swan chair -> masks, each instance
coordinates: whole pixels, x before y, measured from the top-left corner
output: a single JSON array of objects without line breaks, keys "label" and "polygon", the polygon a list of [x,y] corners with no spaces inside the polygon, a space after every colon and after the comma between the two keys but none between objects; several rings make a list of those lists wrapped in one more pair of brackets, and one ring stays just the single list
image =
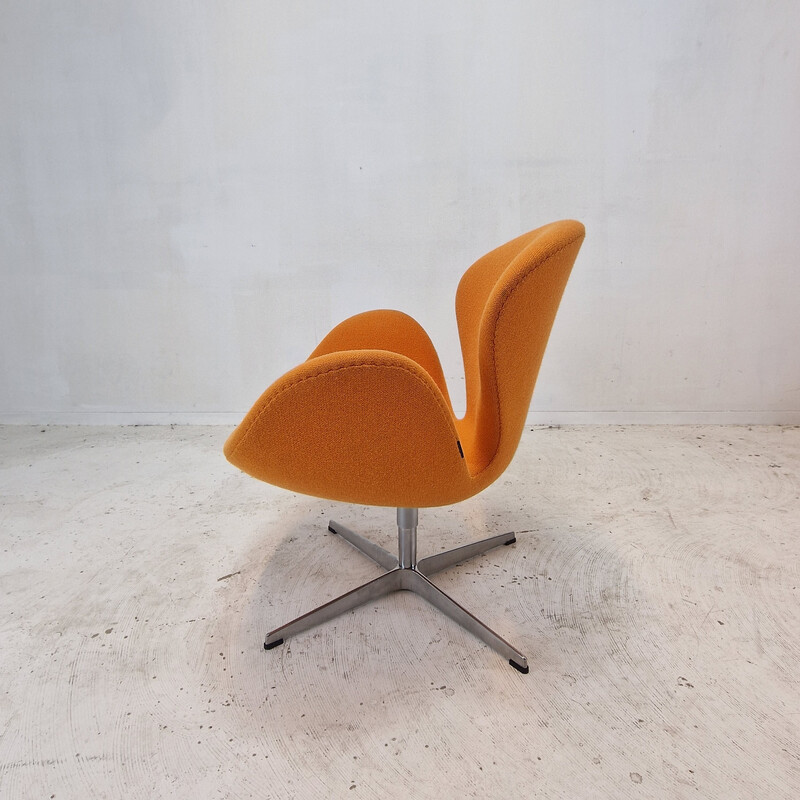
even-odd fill
[{"label": "swan chair", "polygon": [[456,312],[465,372],[467,409],[462,420],[454,415],[439,359],[429,337],[415,320],[399,311],[379,310],[358,314],[335,327],[304,362],[280,378],[267,389],[225,443],[224,452],[230,463],[254,477],[295,492],[348,503],[397,507],[398,556],[331,520],[328,528],[388,571],[379,577],[268,633],[264,649],[276,647],[285,639],[394,591],[409,590],[417,593],[501,654],[519,671],[528,673],[527,657],[431,583],[431,575],[495,547],[515,543],[515,533],[502,534],[417,560],[418,508],[453,504],[477,494],[500,476],[513,457],[523,431],[536,378],[559,302],[585,233],[582,223],[568,220],[549,224],[512,240],[479,259],[461,278],[456,297]]}]

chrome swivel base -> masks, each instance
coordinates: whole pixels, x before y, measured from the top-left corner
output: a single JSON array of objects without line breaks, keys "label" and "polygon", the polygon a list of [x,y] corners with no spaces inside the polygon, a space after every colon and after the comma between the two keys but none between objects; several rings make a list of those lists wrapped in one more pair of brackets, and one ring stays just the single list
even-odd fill
[{"label": "chrome swivel base", "polygon": [[272,631],[267,635],[264,645],[266,651],[280,645],[285,639],[395,591],[405,590],[415,592],[509,660],[510,665],[525,674],[529,671],[526,657],[431,582],[428,576],[501,545],[510,545],[516,541],[514,533],[501,534],[416,561],[416,543],[418,510],[414,508],[397,508],[398,536],[398,557],[334,521],[329,522],[329,531],[339,535],[386,570],[385,574],[319,607]]}]

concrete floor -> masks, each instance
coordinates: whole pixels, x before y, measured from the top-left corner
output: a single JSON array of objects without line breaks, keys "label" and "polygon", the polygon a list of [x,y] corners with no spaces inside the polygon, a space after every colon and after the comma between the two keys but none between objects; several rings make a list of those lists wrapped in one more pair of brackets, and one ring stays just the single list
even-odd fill
[{"label": "concrete floor", "polygon": [[381,572],[325,527],[330,516],[394,548],[394,510],[345,506],[280,491],[240,474],[221,457],[224,428],[9,428],[0,429],[0,792],[1,798],[508,798],[797,798],[800,792],[800,428],[608,427],[536,428],[526,433],[514,464],[491,489],[460,506],[420,512],[420,555],[506,530],[518,530],[518,542],[437,576],[435,582],[529,655],[530,675],[520,675],[495,653],[414,595],[399,593],[263,652],[265,631]]}]

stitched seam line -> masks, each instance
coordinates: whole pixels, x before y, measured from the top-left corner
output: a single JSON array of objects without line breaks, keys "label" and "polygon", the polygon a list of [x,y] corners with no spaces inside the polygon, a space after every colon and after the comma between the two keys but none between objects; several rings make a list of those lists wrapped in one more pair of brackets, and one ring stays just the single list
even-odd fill
[{"label": "stitched seam line", "polygon": [[367,362],[332,368],[297,380],[284,387],[270,399],[243,433],[237,445],[231,453],[232,459],[251,431],[271,405],[286,392],[301,384],[333,373],[351,369],[373,368],[399,370],[408,373],[428,391],[450,424],[450,430],[457,442],[459,437],[450,413],[444,406],[442,399],[436,394],[426,381],[412,370],[400,365],[393,365]]},{"label": "stitched seam line", "polygon": [[492,340],[492,363],[496,389],[495,396],[498,424],[498,436],[495,450],[485,467],[473,476],[475,480],[490,467],[499,451],[502,438],[502,416],[500,411],[499,388],[499,381],[497,375],[496,342],[497,332],[500,326],[500,321],[507,304],[517,288],[526,280],[547,264],[553,258],[582,238],[583,233],[564,244],[514,283],[509,289],[498,313]]}]

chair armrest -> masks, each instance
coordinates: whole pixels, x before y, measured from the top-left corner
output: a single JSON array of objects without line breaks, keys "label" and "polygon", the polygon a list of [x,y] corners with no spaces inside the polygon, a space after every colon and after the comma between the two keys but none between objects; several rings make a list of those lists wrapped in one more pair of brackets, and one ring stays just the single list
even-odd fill
[{"label": "chair armrest", "polygon": [[448,406],[453,411],[438,354],[427,333],[415,319],[400,311],[381,309],[356,314],[335,326],[322,340],[309,358],[315,358],[329,353],[350,350],[385,350],[403,355],[413,360],[425,370],[441,391]]},{"label": "chair armrest", "polygon": [[293,491],[356,504],[419,507],[449,504],[462,499],[470,477],[463,458],[453,415],[438,386],[421,366],[409,357],[388,350],[362,350],[329,353],[314,357],[289,372],[267,389],[225,444],[225,454],[232,463],[253,476]]}]

